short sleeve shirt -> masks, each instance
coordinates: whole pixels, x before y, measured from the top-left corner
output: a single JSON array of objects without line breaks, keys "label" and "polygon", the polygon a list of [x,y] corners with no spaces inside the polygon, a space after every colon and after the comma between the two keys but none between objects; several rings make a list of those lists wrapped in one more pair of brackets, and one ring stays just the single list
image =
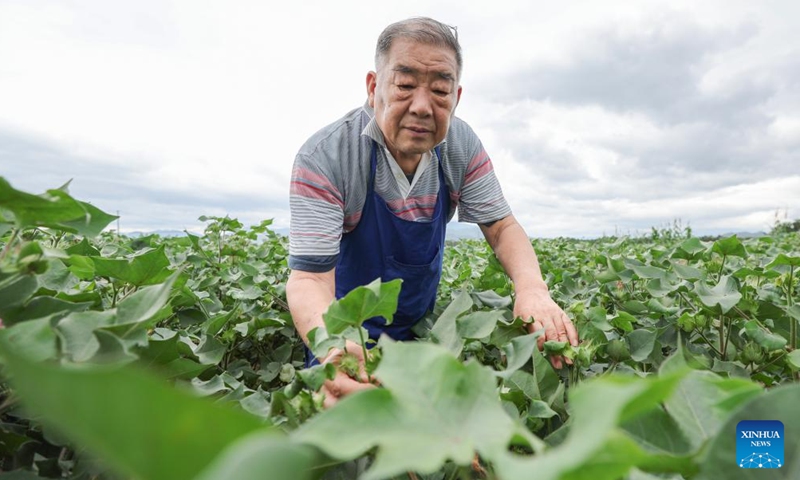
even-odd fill
[{"label": "short sleeve shirt", "polygon": [[[290,268],[314,272],[324,272],[336,267],[342,237],[358,225],[367,196],[373,142],[377,143],[377,163],[373,188],[395,215],[406,220],[424,222],[431,221],[439,188],[438,158],[430,153],[420,164],[412,181],[399,174],[398,166],[385,147],[383,136],[373,117],[373,110],[366,105],[351,111],[340,119],[317,132],[302,146],[295,159],[290,186]],[[493,170],[491,161],[473,130],[463,121],[454,116],[446,136],[440,145],[442,168],[450,196],[449,220],[458,209],[459,221],[482,224],[500,220],[511,213]]]}]

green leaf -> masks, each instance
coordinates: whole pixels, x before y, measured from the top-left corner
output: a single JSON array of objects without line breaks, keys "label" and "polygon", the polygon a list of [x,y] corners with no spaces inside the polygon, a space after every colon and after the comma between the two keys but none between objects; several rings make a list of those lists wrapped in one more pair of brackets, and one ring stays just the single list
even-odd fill
[{"label": "green leaf", "polygon": [[630,332],[634,330],[633,323],[637,322],[636,318],[628,313],[624,311],[619,311],[617,315],[611,319],[611,323],[615,328],[619,328],[625,332]]},{"label": "green leaf", "polygon": [[461,290],[458,294],[442,313],[436,321],[431,330],[431,335],[436,342],[442,345],[449,350],[455,355],[460,355],[464,345],[464,339],[458,334],[457,327],[457,318],[466,312],[473,306],[473,302],[469,294],[465,290]]},{"label": "green leaf", "polygon": [[540,400],[532,400],[530,408],[528,412],[528,416],[534,418],[542,418],[544,419],[551,418],[558,415],[548,404]]},{"label": "green leaf", "polygon": [[94,237],[98,235],[112,222],[119,217],[112,215],[106,213],[89,203],[83,202],[79,202],[85,212],[84,216],[74,219],[61,222],[61,225],[72,229],[79,234],[88,237]]},{"label": "green leaf", "polygon": [[606,309],[600,306],[596,306],[591,308],[586,314],[588,320],[598,329],[605,332],[613,330],[615,328],[607,321],[607,314]]},{"label": "green leaf", "polygon": [[794,350],[788,354],[787,355],[787,361],[796,369],[800,369],[800,350]]},{"label": "green leaf", "polygon": [[98,349],[89,361],[90,363],[99,364],[124,364],[132,362],[138,359],[136,355],[130,352],[127,347],[120,338],[107,331],[101,330],[97,330],[93,332],[98,342]]},{"label": "green leaf", "polygon": [[694,450],[698,450],[708,441],[718,433],[729,413],[726,409],[722,408],[718,405],[732,395],[730,390],[734,388],[750,394],[758,394],[761,390],[756,384],[730,379],[724,379],[710,372],[704,371],[691,371],[686,377],[682,379],[674,394],[665,401],[665,409],[676,422],[683,432]]},{"label": "green leaf", "polygon": [[680,379],[680,375],[669,375],[663,377],[644,379],[633,377],[610,377],[584,382],[570,392],[570,405],[572,413],[570,430],[565,440],[558,446],[531,458],[516,456],[507,453],[494,462],[499,477],[513,479],[533,478],[540,480],[580,479],[615,480],[621,478],[634,466],[646,467],[660,471],[677,471],[692,473],[693,466],[689,457],[647,451],[618,426],[629,425],[642,415],[646,416],[655,409],[660,408],[658,404],[668,397]]},{"label": "green leaf", "polygon": [[530,400],[541,400],[542,397],[535,377],[528,372],[517,370],[504,380],[504,385],[512,391],[519,391]]},{"label": "green leaf", "polygon": [[671,294],[679,288],[681,284],[670,283],[668,280],[659,278],[648,281],[645,288],[652,296],[657,297],[664,297]]},{"label": "green leaf", "polygon": [[781,253],[773,260],[768,264],[767,264],[765,268],[770,269],[776,269],[776,267],[783,266],[796,267],[794,268],[800,267],[800,256],[788,256]]},{"label": "green leaf", "polygon": [[237,441],[226,448],[195,480],[216,480],[225,479],[248,480],[262,480],[266,478],[300,480],[310,480],[318,477],[318,473],[313,467],[320,459],[318,454],[311,448],[289,443],[283,438],[272,433],[255,433]]},{"label": "green leaf", "polygon": [[336,374],[336,366],[330,362],[324,365],[316,365],[312,367],[298,371],[297,374],[306,386],[307,386],[314,391],[318,391],[322,386],[326,380],[332,380]]},{"label": "green leaf", "polygon": [[679,278],[686,280],[699,280],[705,278],[705,275],[701,270],[694,267],[682,264],[676,261],[673,261],[672,266],[675,273]]},{"label": "green leaf", "polygon": [[227,345],[223,344],[215,337],[210,335],[206,335],[194,353],[197,357],[199,362],[204,365],[216,365],[221,362],[227,350]]},{"label": "green leaf", "polygon": [[718,308],[724,314],[731,310],[742,298],[737,281],[734,277],[726,275],[720,279],[718,284],[712,288],[708,287],[705,282],[699,281],[695,283],[695,291],[703,304],[710,308]]},{"label": "green leaf", "polygon": [[477,451],[484,458],[491,459],[501,456],[519,429],[503,409],[496,394],[495,377],[489,369],[474,362],[462,364],[444,348],[433,344],[396,342],[385,345],[383,358],[375,374],[385,388],[362,391],[347,397],[332,408],[315,417],[294,433],[295,440],[314,445],[336,460],[354,459],[372,448],[378,448],[373,465],[364,476],[364,480],[384,478],[410,471],[426,474],[435,472],[449,459],[458,465],[469,465]]},{"label": "green leaf", "polygon": [[493,310],[495,311],[482,311],[469,313],[456,319],[456,328],[458,333],[462,338],[471,339],[481,339],[489,336],[495,328],[498,321],[503,318],[503,311]]},{"label": "green leaf", "polygon": [[62,340],[62,348],[63,354],[75,362],[83,362],[89,360],[98,351],[100,344],[93,332],[102,327],[112,325],[114,320],[114,311],[108,311],[104,312],[89,311],[71,313],[58,322],[55,329]]},{"label": "green leaf", "polygon": [[333,302],[323,317],[328,334],[335,335],[341,334],[348,326],[358,327],[366,320],[373,317],[383,317],[390,324],[397,307],[397,303],[402,280],[397,279],[384,283],[377,279],[368,285],[355,288],[344,297]]},{"label": "green leaf", "polygon": [[496,372],[496,375],[502,378],[508,378],[525,365],[537,350],[537,346],[538,338],[543,335],[543,331],[538,331],[532,334],[527,334],[516,337],[503,347],[503,351],[507,359],[507,366],[505,370]]},{"label": "green leaf", "polygon": [[620,425],[622,429],[632,436],[639,445],[652,452],[664,453],[678,455],[685,455],[692,452],[692,447],[674,419],[662,408],[655,408]]},{"label": "green leaf", "polygon": [[95,269],[94,264],[90,257],[78,255],[71,255],[65,262],[68,266],[69,271],[73,273],[78,278],[84,280],[93,280],[95,276]]},{"label": "green leaf", "polygon": [[641,328],[628,333],[625,337],[629,343],[631,358],[635,361],[639,362],[643,361],[649,357],[653,351],[658,333],[656,329],[652,328]]},{"label": "green leaf", "polygon": [[4,312],[11,307],[21,305],[33,295],[39,287],[39,283],[37,277],[33,275],[16,275],[0,281],[0,312]]},{"label": "green leaf", "polygon": [[46,317],[64,316],[71,312],[86,311],[92,304],[84,301],[76,303],[65,301],[54,297],[42,296],[31,299],[26,305],[17,307],[3,312],[2,315],[3,321],[8,325]]},{"label": "green leaf", "polygon": [[702,252],[706,251],[707,247],[703,245],[701,241],[697,237],[692,237],[682,242],[679,248],[683,251],[693,256]]},{"label": "green leaf", "polygon": [[26,408],[38,415],[41,422],[55,429],[78,445],[88,449],[121,474],[153,480],[170,480],[193,479],[210,465],[212,460],[235,441],[250,433],[264,430],[262,421],[250,415],[219,404],[215,404],[169,386],[163,381],[131,367],[116,368],[100,367],[67,368],[41,364],[27,360],[5,341],[0,341],[0,345],[6,352],[8,370],[12,377],[11,382]]},{"label": "green leaf", "polygon": [[[800,437],[795,433],[800,431],[800,384],[792,384],[774,388],[742,405],[735,413],[727,418],[710,444],[707,455],[700,463],[701,470],[696,480],[712,480],[732,478],[739,480],[794,480],[800,477]],[[784,463],[780,469],[744,469],[739,467],[736,456],[736,425],[743,420],[777,420],[783,422],[786,435],[784,439]]]},{"label": "green leaf", "polygon": [[155,317],[167,303],[173,286],[180,273],[175,271],[163,284],[149,286],[141,288],[119,303],[115,322],[116,325],[140,324],[149,321]]},{"label": "green leaf", "polygon": [[512,302],[511,296],[501,296],[492,290],[486,290],[488,291],[474,292],[470,293],[475,301],[481,305],[495,309],[501,309],[509,307]]},{"label": "green leaf", "polygon": [[8,343],[16,345],[20,350],[24,350],[29,357],[35,361],[42,361],[56,358],[58,352],[55,333],[50,325],[50,317],[35,320],[31,320],[19,323],[9,328],[0,329],[0,339]]},{"label": "green leaf", "polygon": [[179,340],[178,334],[174,331],[161,328],[157,328],[152,335],[149,336],[147,346],[138,350],[138,352],[143,364],[147,366],[158,365],[164,365],[180,357],[177,344]]},{"label": "green leaf", "polygon": [[79,234],[85,236],[92,237],[97,235],[117,217],[109,215],[89,204],[75,200],[63,189],[54,189],[40,195],[34,195],[16,190],[4,178],[0,177],[0,207],[10,211],[14,216],[14,220],[18,228],[24,228],[40,226]]},{"label": "green leaf", "polygon": [[639,278],[644,279],[662,279],[666,278],[667,272],[663,268],[651,266],[630,264],[629,266]]},{"label": "green leaf", "polygon": [[779,350],[786,346],[787,340],[781,336],[773,333],[763,327],[755,320],[746,322],[744,328],[748,336],[759,345],[769,351]]},{"label": "green leaf", "polygon": [[67,254],[71,255],[75,255],[88,257],[91,256],[100,257],[101,255],[99,250],[89,243],[88,239],[83,238],[80,242],[65,249]]},{"label": "green leaf", "polygon": [[715,241],[712,247],[712,251],[724,256],[734,256],[744,258],[747,256],[746,249],[736,235],[732,236]]},{"label": "green leaf", "polygon": [[100,257],[91,257],[95,270],[95,275],[120,280],[136,286],[159,283],[163,282],[172,273],[168,269],[170,263],[164,251],[165,246],[161,245],[157,249],[151,250],[128,259],[115,259]]}]

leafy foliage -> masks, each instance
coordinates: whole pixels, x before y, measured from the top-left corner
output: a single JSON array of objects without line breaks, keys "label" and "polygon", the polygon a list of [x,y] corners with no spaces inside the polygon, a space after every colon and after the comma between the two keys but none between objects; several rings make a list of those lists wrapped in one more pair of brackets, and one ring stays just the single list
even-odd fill
[{"label": "leafy foliage", "polygon": [[[304,369],[305,350],[294,328],[285,298],[287,241],[269,230],[270,220],[248,228],[228,217],[200,217],[207,225],[204,235],[129,238],[102,231],[115,217],[70,196],[65,186],[37,196],[16,190],[0,178],[0,374],[0,478],[114,479],[119,478],[262,478],[267,471],[276,478],[407,478],[410,471],[425,479],[476,478],[609,479],[750,478],[734,464],[733,428],[739,419],[780,419],[794,432],[800,411],[795,400],[799,365],[797,340],[800,237],[790,232],[754,239],[726,238],[708,242],[692,237],[689,228],[656,229],[649,239],[610,238],[587,241],[564,239],[534,241],[552,297],[573,317],[583,343],[576,347],[547,341],[543,354],[512,311],[514,287],[484,242],[465,240],[448,245],[436,308],[414,328],[420,340],[401,344],[382,339],[369,353],[379,387],[350,396],[324,412],[319,388],[337,372],[333,364]],[[392,320],[400,282],[375,282],[332,304],[313,340],[316,354],[349,339],[364,343],[361,322],[375,315]],[[797,439],[787,438],[787,463],[774,478],[796,478]],[[545,355],[566,355],[573,364],[555,371]]]}]

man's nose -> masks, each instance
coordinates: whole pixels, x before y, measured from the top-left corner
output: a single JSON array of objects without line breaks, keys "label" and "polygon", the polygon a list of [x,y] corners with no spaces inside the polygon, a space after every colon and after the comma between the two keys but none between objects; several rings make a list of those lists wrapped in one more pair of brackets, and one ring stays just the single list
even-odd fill
[{"label": "man's nose", "polygon": [[425,88],[416,88],[414,92],[409,110],[413,114],[417,116],[424,117],[432,115],[432,101],[431,92]]}]

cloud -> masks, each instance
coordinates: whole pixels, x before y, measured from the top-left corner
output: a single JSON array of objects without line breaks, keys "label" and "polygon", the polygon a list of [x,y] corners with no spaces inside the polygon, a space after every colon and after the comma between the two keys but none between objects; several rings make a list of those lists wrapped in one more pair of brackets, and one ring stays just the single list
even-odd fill
[{"label": "cloud", "polygon": [[618,112],[643,111],[662,122],[674,123],[703,120],[731,122],[749,121],[754,109],[775,93],[775,88],[769,81],[743,76],[714,83],[704,82],[705,78],[725,54],[739,48],[759,33],[757,26],[747,22],[724,28],[711,28],[695,23],[686,14],[670,13],[636,23],[626,23],[582,32],[579,40],[556,61],[535,61],[508,74],[501,82],[503,89],[481,85],[487,97],[499,102],[516,102],[522,99],[546,100],[567,105],[599,105]]},{"label": "cloud", "polygon": [[796,47],[774,55],[764,56],[764,38],[773,31],[763,17],[741,15],[722,24],[698,23],[689,12],[670,11],[647,14],[635,19],[586,28],[558,56],[533,55],[496,81],[478,83],[479,101],[470,111],[492,112],[479,118],[479,130],[491,132],[487,146],[512,207],[534,235],[578,235],[612,233],[612,228],[641,231],[679,218],[708,233],[768,229],[777,209],[800,210],[797,170],[800,160],[800,119],[792,105],[798,105],[800,85]]},{"label": "cloud", "polygon": [[77,199],[91,203],[109,213],[121,215],[121,227],[123,231],[187,228],[191,230],[202,230],[202,223],[197,220],[200,215],[231,216],[251,225],[267,218],[275,218],[278,226],[288,225],[288,187],[282,191],[275,189],[266,189],[255,193],[246,188],[239,190],[225,186],[214,188],[203,188],[198,182],[188,186],[157,169],[149,172],[133,159],[126,162],[123,158],[111,163],[106,156],[100,158],[74,151],[56,142],[0,128],[0,163],[3,167],[2,175],[17,189],[37,194],[49,188],[56,188],[71,180],[70,193]]},{"label": "cloud", "polygon": [[800,32],[793,21],[800,13],[798,2],[778,1],[759,4],[738,0],[625,2],[572,1],[567,3],[510,1],[499,4],[430,3],[418,0],[366,9],[356,1],[297,3],[243,2],[231,5],[199,1],[146,1],[121,5],[100,1],[73,3],[33,0],[0,3],[0,171],[17,188],[38,192],[73,178],[72,193],[109,211],[121,210],[123,229],[200,227],[197,216],[231,214],[250,224],[273,216],[278,226],[288,224],[288,181],[295,152],[307,137],[364,101],[364,73],[371,68],[375,38],[387,23],[416,14],[430,15],[459,26],[465,53],[465,94],[457,112],[476,129],[493,160],[508,200],[531,234],[587,236],[624,228],[643,231],[679,216],[702,231],[703,223],[761,230],[775,208],[788,208],[793,218],[800,209],[796,193],[778,185],[796,176],[800,146]]}]

